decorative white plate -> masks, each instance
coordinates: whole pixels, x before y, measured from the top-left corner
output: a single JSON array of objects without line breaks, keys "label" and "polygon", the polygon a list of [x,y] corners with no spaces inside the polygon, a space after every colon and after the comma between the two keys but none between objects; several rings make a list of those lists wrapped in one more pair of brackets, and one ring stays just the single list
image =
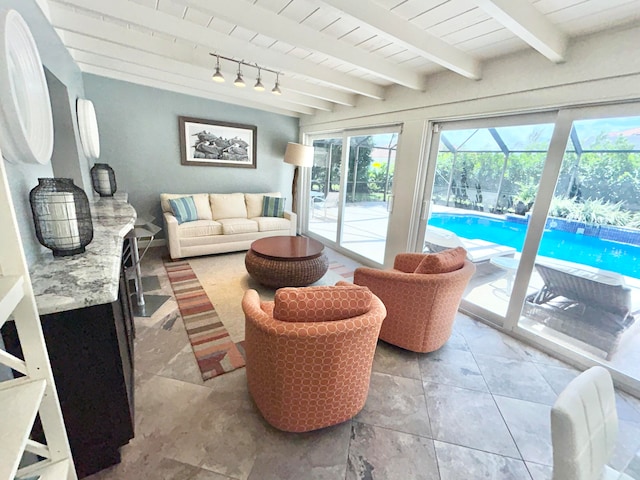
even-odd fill
[{"label": "decorative white plate", "polygon": [[41,60],[33,37],[25,21],[16,10],[2,10],[0,14],[0,142],[5,158],[14,163],[36,163],[45,164],[50,161],[53,149],[53,123],[49,93]]},{"label": "decorative white plate", "polygon": [[90,100],[78,98],[76,104],[80,138],[84,153],[87,158],[99,158],[100,154],[100,148],[98,126],[94,106]]}]

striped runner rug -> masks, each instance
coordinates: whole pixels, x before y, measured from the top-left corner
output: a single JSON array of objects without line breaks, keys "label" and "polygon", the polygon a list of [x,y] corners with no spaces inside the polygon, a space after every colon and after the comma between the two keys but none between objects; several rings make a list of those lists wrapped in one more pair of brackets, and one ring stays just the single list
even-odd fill
[{"label": "striped runner rug", "polygon": [[203,379],[207,380],[245,366],[243,342],[234,343],[190,265],[187,261],[165,261],[164,265],[178,305],[185,327]]}]

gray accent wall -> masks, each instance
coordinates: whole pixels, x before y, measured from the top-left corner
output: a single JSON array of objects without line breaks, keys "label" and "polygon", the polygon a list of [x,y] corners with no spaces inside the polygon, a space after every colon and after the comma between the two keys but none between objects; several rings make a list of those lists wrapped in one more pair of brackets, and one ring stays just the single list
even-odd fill
[{"label": "gray accent wall", "polygon": [[[163,225],[159,197],[160,193],[216,193],[281,191],[290,208],[293,166],[282,163],[287,142],[298,142],[298,118],[282,115],[171,92],[84,73],[85,96],[94,102],[100,135],[101,154],[99,161],[110,165],[114,169],[119,191],[127,191],[130,201],[140,216],[154,215],[156,225]],[[178,120],[182,116],[253,125],[257,126],[257,169],[181,165]]]},{"label": "gray accent wall", "polygon": [[[34,0],[0,0],[0,9],[14,9],[20,13],[27,23],[35,39],[41,59],[48,72],[47,76],[48,80],[53,76],[60,84],[50,92],[54,109],[60,104],[67,105],[65,111],[54,111],[54,127],[56,134],[54,149],[53,162],[45,165],[13,164],[5,161],[9,185],[16,212],[20,232],[28,264],[31,264],[38,254],[49,251],[37,243],[28,198],[29,191],[37,185],[39,177],[63,176],[73,178],[79,186],[87,191],[85,183],[89,177],[87,160],[77,147],[79,143],[75,108],[71,109],[70,105],[75,105],[76,98],[84,95],[82,74],[43,13]],[[64,142],[60,141],[59,131],[65,131],[67,136]],[[64,151],[58,151],[62,146]]]}]

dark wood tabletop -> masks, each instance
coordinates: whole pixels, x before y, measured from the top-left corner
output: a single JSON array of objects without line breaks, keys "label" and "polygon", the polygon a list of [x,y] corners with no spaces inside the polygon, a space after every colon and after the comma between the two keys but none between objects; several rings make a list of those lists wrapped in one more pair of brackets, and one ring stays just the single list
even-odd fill
[{"label": "dark wood tabletop", "polygon": [[251,250],[257,255],[269,258],[288,260],[301,260],[315,258],[322,254],[324,249],[324,245],[318,241],[310,238],[299,236],[273,236],[254,241],[251,245]]}]

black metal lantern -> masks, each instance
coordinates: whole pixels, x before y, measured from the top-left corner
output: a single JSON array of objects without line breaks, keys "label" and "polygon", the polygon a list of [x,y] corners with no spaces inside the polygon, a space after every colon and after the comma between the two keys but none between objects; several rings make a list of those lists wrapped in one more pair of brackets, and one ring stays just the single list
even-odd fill
[{"label": "black metal lantern", "polygon": [[90,171],[92,180],[93,189],[102,197],[111,197],[117,189],[115,174],[113,169],[107,163],[95,163]]},{"label": "black metal lantern", "polygon": [[88,199],[84,191],[74,184],[72,179],[66,178],[39,178],[39,184],[30,192],[29,196],[37,238],[40,243],[53,251],[53,256],[67,256],[85,252],[85,247],[93,240],[93,228],[91,214]]}]

